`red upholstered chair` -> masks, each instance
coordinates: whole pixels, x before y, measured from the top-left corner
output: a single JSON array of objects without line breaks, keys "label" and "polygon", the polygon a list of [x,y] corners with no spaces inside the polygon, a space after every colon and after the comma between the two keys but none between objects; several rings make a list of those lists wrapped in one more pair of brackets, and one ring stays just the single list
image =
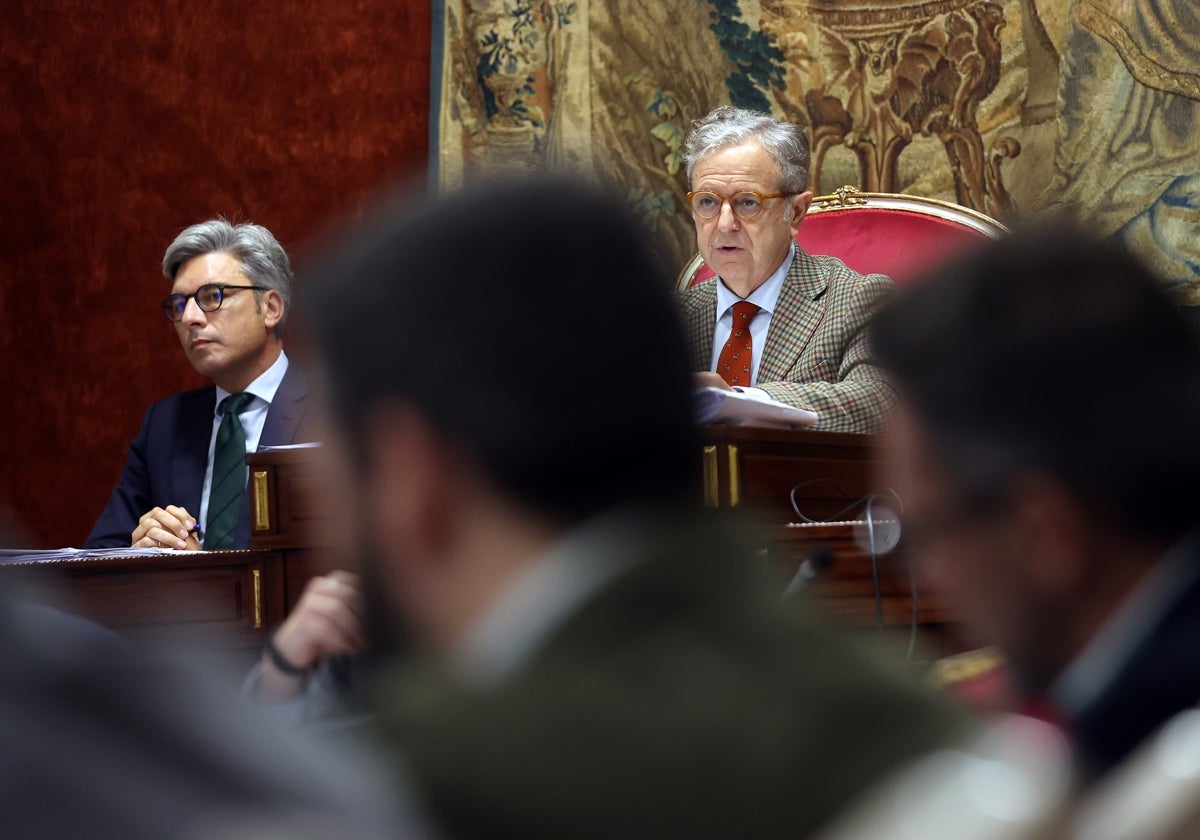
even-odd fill
[{"label": "red upholstered chair", "polygon": [[[844,187],[833,194],[816,197],[796,237],[801,247],[810,253],[836,256],[861,273],[884,273],[900,286],[950,256],[972,245],[1008,233],[1007,228],[988,216],[957,204],[909,195],[859,192],[855,187]],[[714,275],[697,253],[680,274],[676,288],[683,290]]]}]

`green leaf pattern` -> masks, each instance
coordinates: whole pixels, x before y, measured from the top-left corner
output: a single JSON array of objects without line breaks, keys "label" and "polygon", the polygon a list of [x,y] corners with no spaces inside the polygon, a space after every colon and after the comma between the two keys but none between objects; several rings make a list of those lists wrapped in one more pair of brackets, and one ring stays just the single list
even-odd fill
[{"label": "green leaf pattern", "polygon": [[512,3],[504,1],[504,15],[494,27],[482,35],[479,42],[480,56],[476,71],[484,95],[486,108],[489,117],[501,112],[539,128],[545,127],[545,116],[541,108],[532,101],[536,98],[535,79],[530,75],[518,89],[511,102],[500,104],[484,82],[487,78],[499,73],[510,75],[518,73],[523,66],[528,66],[530,56],[552,28],[562,29],[570,25],[577,8],[577,2],[552,2],[548,0],[518,0]]}]

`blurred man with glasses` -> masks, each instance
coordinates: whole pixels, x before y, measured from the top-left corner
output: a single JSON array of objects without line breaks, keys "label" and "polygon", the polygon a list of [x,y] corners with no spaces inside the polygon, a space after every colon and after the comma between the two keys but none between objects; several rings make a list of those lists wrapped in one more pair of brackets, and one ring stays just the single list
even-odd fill
[{"label": "blurred man with glasses", "polygon": [[1078,753],[1080,779],[1097,779],[1125,759],[1162,723],[1200,703],[1200,515],[1195,498],[1200,469],[1200,335],[1193,320],[1170,303],[1158,278],[1128,251],[1075,225],[1042,218],[1033,227],[939,268],[886,306],[872,325],[873,348],[900,396],[884,439],[886,478],[904,497],[903,545],[916,570],[962,616],[961,632],[1000,649],[1025,709],[1064,725]]},{"label": "blurred man with glasses", "polygon": [[173,286],[161,305],[194,369],[214,381],[212,386],[170,397],[151,406],[131,447],[119,483],[85,543],[86,547],[160,547],[209,550],[247,547],[250,515],[245,497],[244,453],[265,446],[307,441],[305,423],[306,378],[284,354],[282,334],[290,303],[292,274],[287,253],[267,229],[251,223],[232,224],[219,218],[193,225],[180,233],[164,254],[163,273]]},{"label": "blurred man with glasses", "polygon": [[878,430],[893,398],[880,372],[869,360],[865,327],[875,309],[894,287],[883,274],[860,275],[834,257],[807,254],[793,242],[814,195],[808,188],[809,149],[803,129],[757,112],[721,105],[696,123],[684,146],[691,193],[687,196],[697,231],[698,251],[717,276],[680,293],[697,385],[730,388],[817,411],[820,431],[873,432]]}]

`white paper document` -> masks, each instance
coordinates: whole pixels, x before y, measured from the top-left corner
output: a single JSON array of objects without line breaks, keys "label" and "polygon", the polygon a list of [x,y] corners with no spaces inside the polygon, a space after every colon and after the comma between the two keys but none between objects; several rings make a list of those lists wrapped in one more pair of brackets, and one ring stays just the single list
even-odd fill
[{"label": "white paper document", "polygon": [[696,415],[699,424],[757,425],[766,426],[803,427],[814,425],[818,418],[817,413],[811,410],[794,407],[778,401],[758,399],[739,392],[713,387],[704,387],[695,390]]},{"label": "white paper document", "polygon": [[171,554],[181,554],[203,553],[198,551],[170,549],[158,547],[148,548],[123,547],[119,548],[87,549],[68,547],[55,549],[0,549],[0,564],[15,564],[70,560],[97,559],[111,557],[126,557]]},{"label": "white paper document", "polygon": [[312,442],[306,442],[291,444],[259,446],[258,452],[272,452],[318,448],[322,446],[322,442],[316,441]]}]

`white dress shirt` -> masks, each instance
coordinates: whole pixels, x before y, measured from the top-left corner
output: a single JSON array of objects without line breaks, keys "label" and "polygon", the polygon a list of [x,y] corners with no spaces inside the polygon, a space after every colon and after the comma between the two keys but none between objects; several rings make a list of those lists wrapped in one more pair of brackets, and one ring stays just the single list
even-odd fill
[{"label": "white dress shirt", "polygon": [[[785,279],[795,257],[794,244],[782,263],[767,279],[746,298],[740,298],[725,285],[723,278],[717,280],[716,313],[712,357],[710,361],[710,371],[716,371],[720,355],[732,332],[733,306],[743,300],[753,303],[761,309],[749,323],[753,349],[752,354],[751,385],[756,385],[771,320]],[[771,399],[760,388],[734,388],[753,397]]]}]

